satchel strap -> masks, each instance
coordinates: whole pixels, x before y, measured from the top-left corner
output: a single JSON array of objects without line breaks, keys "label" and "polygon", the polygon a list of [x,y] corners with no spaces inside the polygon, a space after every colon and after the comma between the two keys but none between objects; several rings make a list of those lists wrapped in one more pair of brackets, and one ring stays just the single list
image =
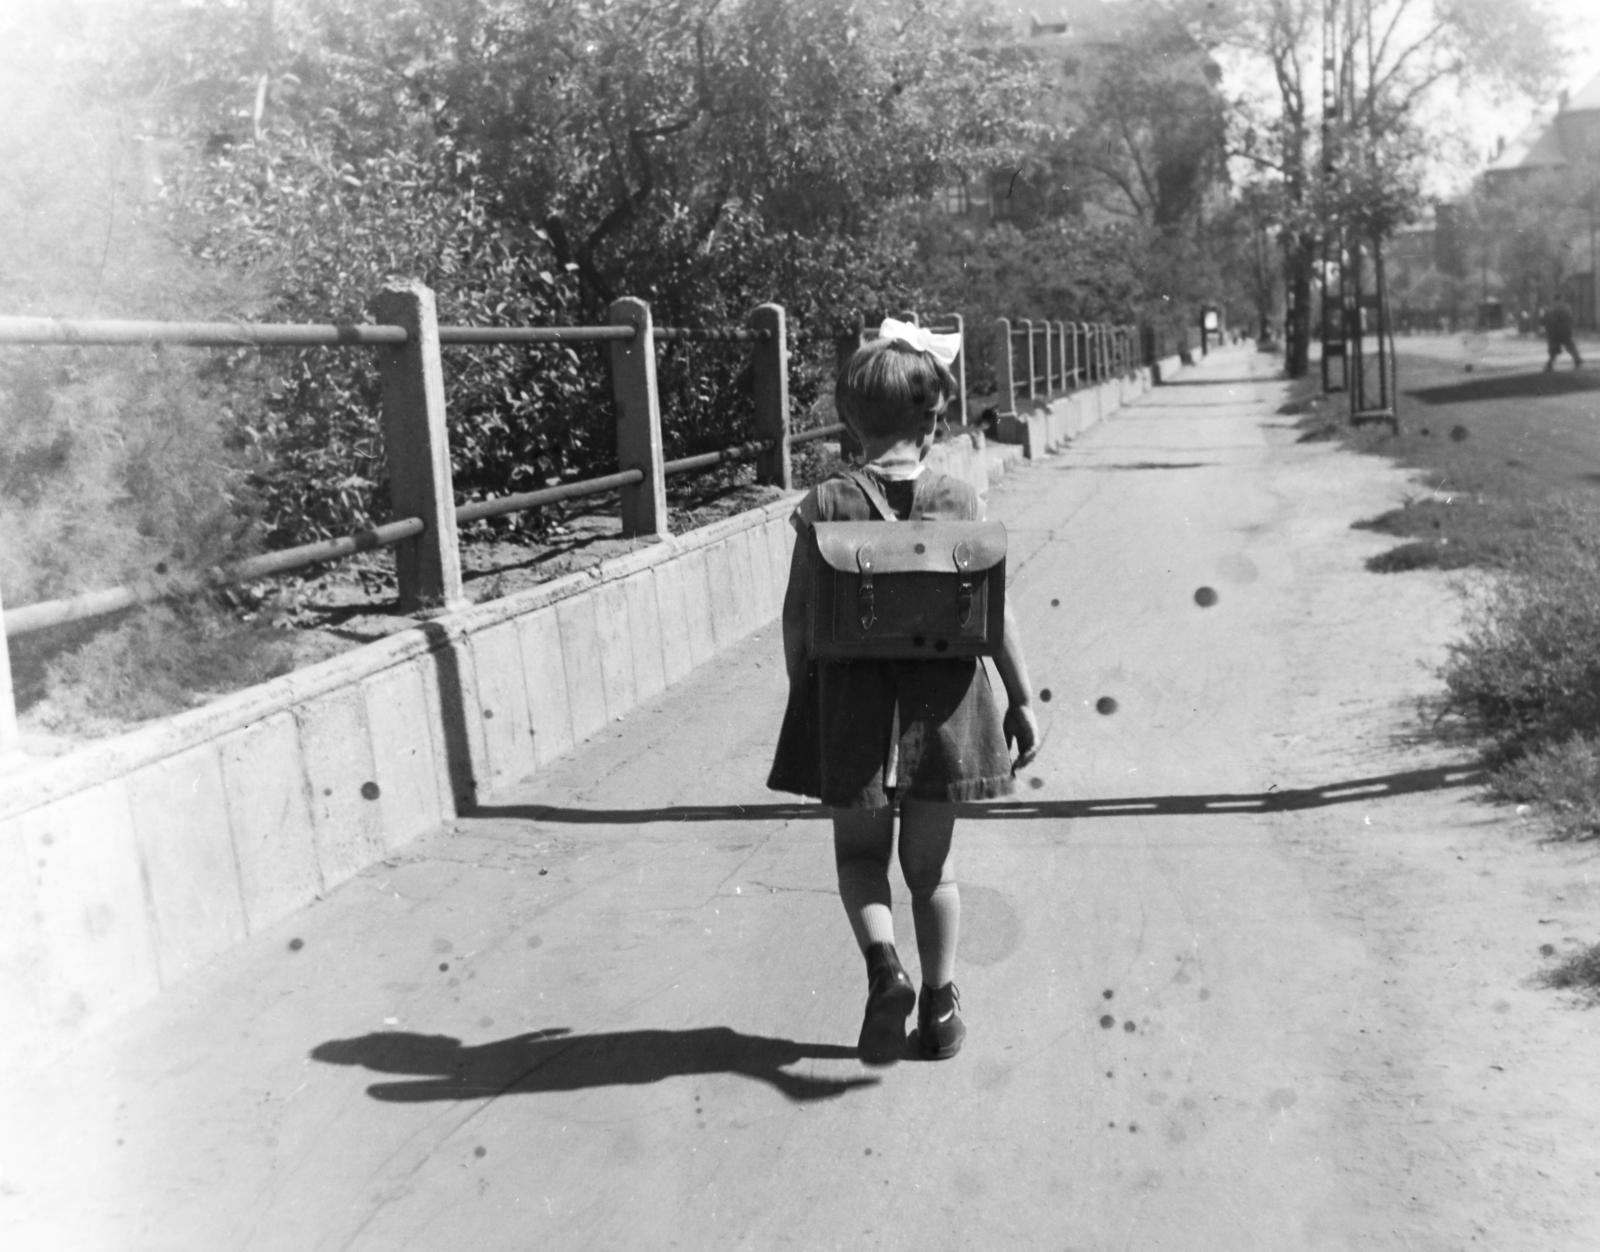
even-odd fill
[{"label": "satchel strap", "polygon": [[[845,467],[839,471],[839,475],[853,482],[863,493],[871,506],[881,519],[887,521],[899,520],[896,513],[873,475],[865,471],[852,467]],[[907,520],[920,520],[922,512],[914,494],[913,502]]]}]

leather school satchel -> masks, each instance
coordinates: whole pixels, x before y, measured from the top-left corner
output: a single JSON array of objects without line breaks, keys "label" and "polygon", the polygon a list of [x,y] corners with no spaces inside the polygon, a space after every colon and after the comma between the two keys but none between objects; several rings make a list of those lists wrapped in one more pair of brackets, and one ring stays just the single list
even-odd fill
[{"label": "leather school satchel", "polygon": [[1002,640],[1007,533],[1000,522],[924,520],[914,505],[910,519],[901,522],[879,488],[867,474],[843,471],[862,490],[881,521],[820,521],[813,526],[808,617],[808,654],[811,659],[840,660],[867,659],[924,660],[964,658],[997,654]]}]

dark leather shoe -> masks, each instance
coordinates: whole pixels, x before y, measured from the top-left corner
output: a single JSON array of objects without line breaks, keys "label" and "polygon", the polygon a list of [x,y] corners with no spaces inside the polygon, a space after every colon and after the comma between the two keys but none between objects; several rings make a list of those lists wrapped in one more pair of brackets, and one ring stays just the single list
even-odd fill
[{"label": "dark leather shoe", "polygon": [[866,953],[869,970],[869,994],[858,1043],[860,1059],[868,1064],[888,1064],[904,1059],[906,1039],[905,1023],[916,1004],[915,988],[901,965],[894,947],[888,944],[875,944]]},{"label": "dark leather shoe", "polygon": [[961,1048],[967,1031],[959,1015],[959,994],[953,982],[935,990],[924,984],[918,1007],[918,1052],[924,1059],[941,1060],[953,1057]]}]

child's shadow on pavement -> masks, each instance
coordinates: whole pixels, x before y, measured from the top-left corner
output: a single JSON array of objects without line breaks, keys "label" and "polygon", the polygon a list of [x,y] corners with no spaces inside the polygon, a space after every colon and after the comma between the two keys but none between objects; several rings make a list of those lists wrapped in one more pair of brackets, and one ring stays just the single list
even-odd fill
[{"label": "child's shadow on pavement", "polygon": [[642,1030],[573,1035],[568,1027],[539,1031],[471,1047],[450,1036],[385,1031],[321,1044],[311,1051],[312,1059],[333,1064],[359,1065],[381,1073],[427,1076],[414,1081],[380,1083],[367,1088],[372,1098],[394,1102],[485,1099],[505,1095],[566,1091],[600,1086],[650,1084],[669,1077],[716,1073],[736,1073],[766,1083],[795,1102],[832,1098],[879,1080],[869,1077],[833,1079],[788,1072],[783,1067],[808,1059],[855,1059],[857,1049],[741,1034],[725,1026],[682,1030]]}]

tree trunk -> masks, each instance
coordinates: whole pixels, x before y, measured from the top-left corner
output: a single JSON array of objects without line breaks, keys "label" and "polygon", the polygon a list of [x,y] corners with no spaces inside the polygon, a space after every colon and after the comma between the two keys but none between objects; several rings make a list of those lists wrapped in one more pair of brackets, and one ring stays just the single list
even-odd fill
[{"label": "tree trunk", "polygon": [[1316,257],[1316,239],[1307,235],[1291,235],[1286,247],[1285,262],[1286,291],[1288,299],[1285,353],[1285,370],[1290,377],[1303,377],[1309,367],[1309,343],[1312,326],[1312,280]]}]

